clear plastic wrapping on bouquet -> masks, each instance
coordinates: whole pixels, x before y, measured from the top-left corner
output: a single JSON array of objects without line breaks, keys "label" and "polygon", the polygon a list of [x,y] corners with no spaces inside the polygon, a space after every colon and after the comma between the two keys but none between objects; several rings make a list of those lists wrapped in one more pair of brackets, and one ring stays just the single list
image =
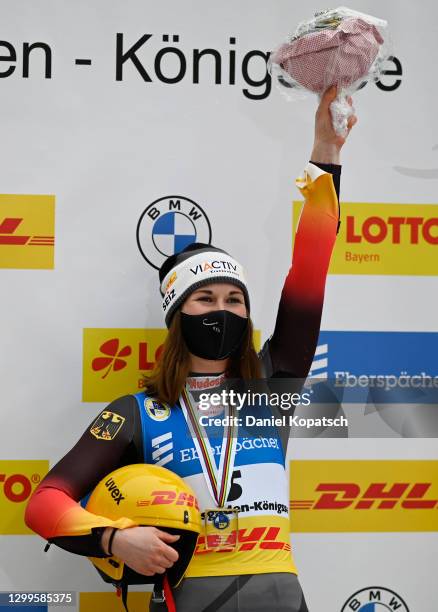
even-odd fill
[{"label": "clear plastic wrapping on bouquet", "polygon": [[269,69],[275,83],[282,93],[290,100],[301,98],[309,93],[315,93],[321,96],[330,86],[337,86],[338,94],[331,107],[334,128],[338,134],[345,135],[347,131],[347,121],[354,110],[348,102],[348,97],[371,80],[378,80],[383,73],[385,60],[393,53],[386,21],[345,7],[318,11],[313,18],[299,24],[293,35],[270,54]]}]

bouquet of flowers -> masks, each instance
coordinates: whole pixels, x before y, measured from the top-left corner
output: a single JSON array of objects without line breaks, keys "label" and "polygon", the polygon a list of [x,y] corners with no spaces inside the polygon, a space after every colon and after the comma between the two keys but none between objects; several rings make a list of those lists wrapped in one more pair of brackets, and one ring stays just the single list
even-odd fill
[{"label": "bouquet of flowers", "polygon": [[340,135],[346,135],[348,118],[355,111],[348,102],[348,96],[371,80],[377,80],[382,73],[384,62],[390,55],[386,21],[343,7],[317,12],[311,20],[300,23],[293,35],[269,56],[269,70],[275,81],[289,99],[297,98],[296,92],[312,92],[321,95],[331,86],[336,85],[339,93],[331,106],[334,130]]}]

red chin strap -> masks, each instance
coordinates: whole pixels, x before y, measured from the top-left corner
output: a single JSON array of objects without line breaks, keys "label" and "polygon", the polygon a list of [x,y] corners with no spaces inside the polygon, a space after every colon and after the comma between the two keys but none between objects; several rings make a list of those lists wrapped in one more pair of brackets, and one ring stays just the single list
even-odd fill
[{"label": "red chin strap", "polygon": [[163,580],[163,589],[165,597],[165,600],[168,612],[176,612],[175,602],[173,596],[173,594],[171,588],[169,584],[167,575],[166,574]]}]

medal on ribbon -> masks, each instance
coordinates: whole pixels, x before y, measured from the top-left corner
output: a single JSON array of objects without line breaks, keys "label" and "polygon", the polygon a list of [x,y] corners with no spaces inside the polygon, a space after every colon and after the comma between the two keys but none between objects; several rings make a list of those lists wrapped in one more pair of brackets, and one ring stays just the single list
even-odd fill
[{"label": "medal on ribbon", "polygon": [[212,550],[222,548],[233,550],[237,547],[238,521],[238,511],[225,506],[231,485],[237,441],[237,426],[233,417],[233,408],[225,405],[225,416],[229,417],[230,424],[224,427],[219,464],[217,468],[210,442],[204,428],[200,423],[196,410],[193,406],[186,388],[182,392],[179,400],[186,421],[192,434],[193,440],[199,459],[204,477],[211,496],[217,507],[204,509],[204,516],[205,548]]}]

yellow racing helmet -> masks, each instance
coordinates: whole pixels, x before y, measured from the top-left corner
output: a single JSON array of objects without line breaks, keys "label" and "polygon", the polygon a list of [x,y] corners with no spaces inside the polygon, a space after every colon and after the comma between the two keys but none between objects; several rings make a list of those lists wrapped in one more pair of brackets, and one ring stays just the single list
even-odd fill
[{"label": "yellow racing helmet", "polygon": [[[198,536],[201,530],[201,517],[195,494],[182,478],[169,470],[160,466],[145,464],[132,464],[113,471],[100,481],[92,492],[86,504],[86,511],[115,520],[125,517],[130,519],[138,526],[154,526],[172,534],[180,535],[179,540],[172,544],[179,554],[178,560],[166,573],[168,582],[171,587],[178,586],[193,556]],[[130,584],[139,584],[152,583],[163,576],[158,575],[150,577],[139,574],[127,566],[118,558],[113,556],[104,558],[89,558],[104,580],[122,588]]]}]

